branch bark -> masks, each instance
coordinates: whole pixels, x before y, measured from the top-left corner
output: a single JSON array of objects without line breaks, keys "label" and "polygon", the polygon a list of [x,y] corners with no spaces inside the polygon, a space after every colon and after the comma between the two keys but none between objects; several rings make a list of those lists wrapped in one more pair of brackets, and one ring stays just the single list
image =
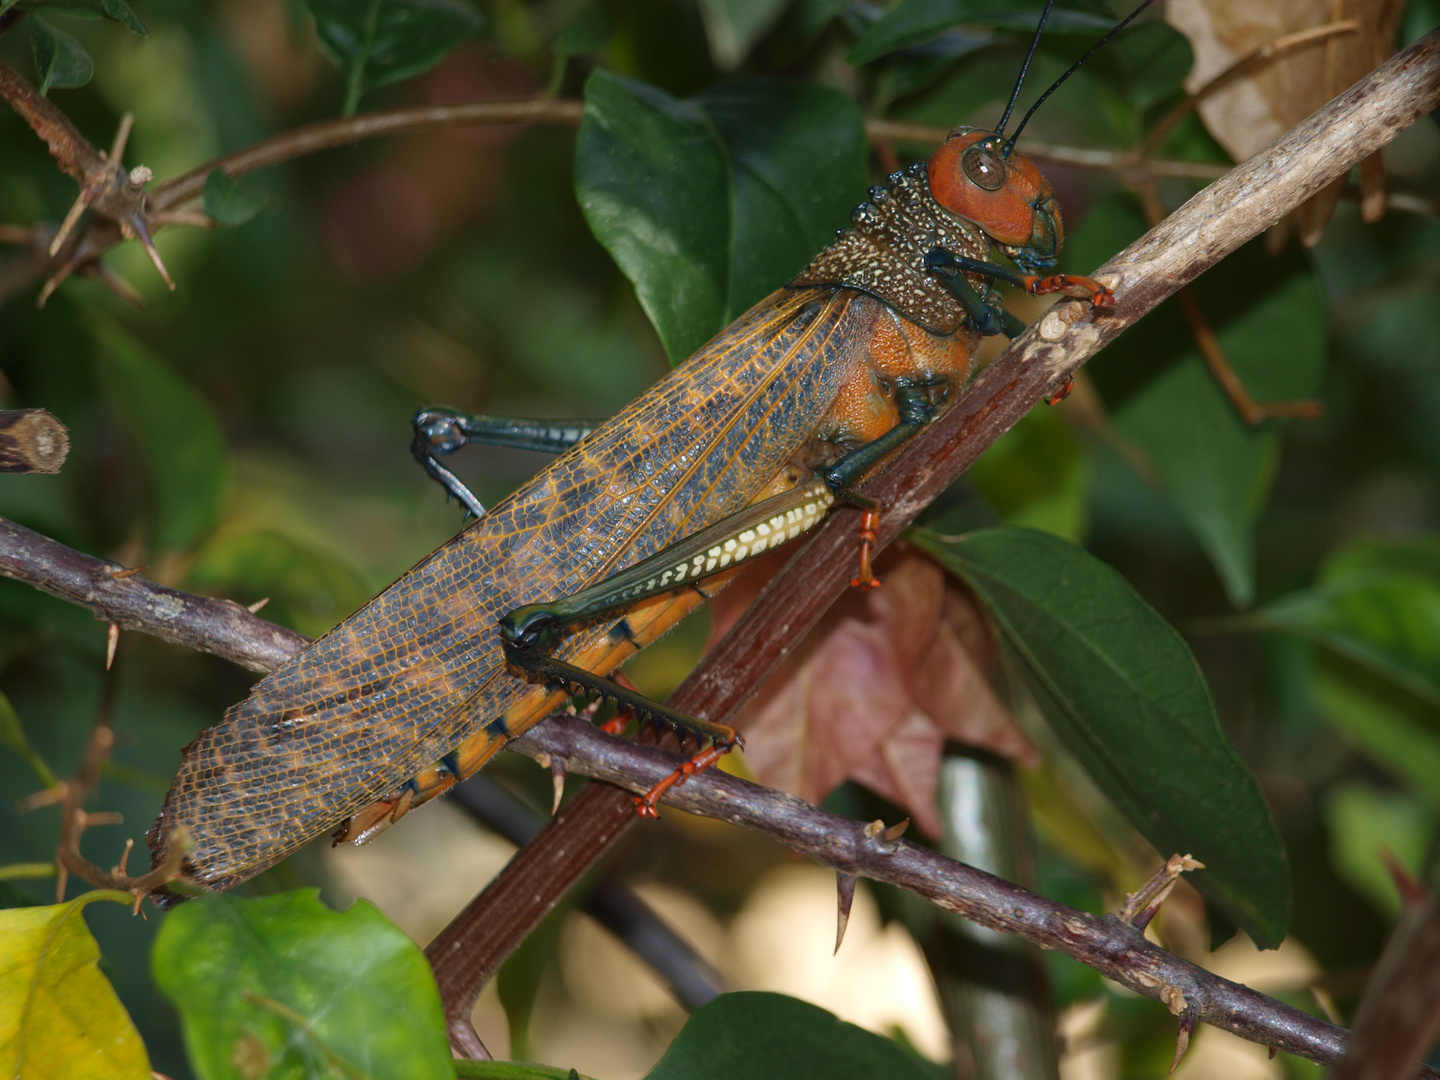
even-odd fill
[{"label": "branch bark", "polygon": [[[1014,884],[904,840],[886,841],[882,833],[781,793],[712,769],[670,789],[663,804],[759,831],[839,872],[895,884],[985,927],[1061,951],[1150,998],[1194,1012],[1194,1017],[1255,1042],[1329,1065],[1345,1053],[1348,1032],[1258,992],[1213,975],[1149,942],[1140,930],[1113,915],[1096,916],[1034,894]],[[606,735],[578,718],[556,715],[542,722],[509,746],[517,752],[563,762],[566,770],[606,782],[589,785],[565,804],[535,840],[520,849],[500,877],[426,949],[442,991],[454,1045],[469,1049],[474,1036],[468,1018],[479,990],[493,973],[494,943],[522,937],[565,890],[536,895],[534,870],[568,862],[568,877],[577,878],[591,867],[608,834],[637,821],[630,792],[648,791],[685,759],[681,754]],[[230,602],[184,594],[134,577],[112,579],[114,564],[85,555],[0,518],[0,563],[6,574],[84,606],[124,615],[132,628],[264,671],[301,650],[309,641]],[[98,575],[131,595],[93,597],[82,583]],[[624,818],[595,812],[613,797],[623,802]],[[187,612],[184,637],[176,634],[175,601]],[[70,568],[70,576],[57,582],[57,566]],[[1428,1080],[1440,1080],[1440,1072],[1425,1069]]]},{"label": "branch bark", "polygon": [[[1096,273],[1117,290],[1117,304],[1096,317],[1080,302],[1058,306],[989,366],[952,407],[864,489],[886,507],[880,542],[887,543],[1007,429],[1131,323],[1391,138],[1440,101],[1440,34],[1437,29],[1191,201]],[[709,791],[715,816],[745,819],[845,871],[893,880],[990,927],[1050,942],[1148,995],[1174,1002],[1177,987],[1207,1020],[1248,1038],[1323,1061],[1336,1060],[1343,1049],[1343,1032],[1242,987],[1220,981],[1094,917],[1070,911],[973,869],[955,877],[959,866],[914,845],[900,844],[891,852],[870,851],[848,824],[786,796],[769,793],[774,817],[741,807],[733,790],[712,774],[674,791],[678,806]],[[116,581],[114,565],[91,559],[10,523],[0,523],[0,572],[92,608],[104,618],[233,659],[255,670],[269,668],[304,642],[226,601],[203,600],[134,579]],[[475,983],[507,953],[635,819],[629,794],[592,786],[570,804],[429,949],[443,988]],[[715,720],[733,712],[846,586],[855,523],[853,514],[841,511],[818,530],[672,700],[672,704]],[[641,762],[650,751],[629,747],[630,765],[597,759],[593,769],[645,768],[613,775],[647,786],[674,762]],[[549,727],[575,740],[566,754],[576,772],[588,767],[574,726]]]},{"label": "branch bark", "polygon": [[0,517],[0,573],[93,611],[97,618],[125,629],[144,632],[172,643],[216,655],[255,672],[268,673],[309,644],[306,637],[258,617],[234,601],[202,597],[158,585],[113,562],[92,557]]},{"label": "branch bark", "polygon": [[[1200,193],[1095,274],[1116,289],[1115,306],[1092,318],[1088,305],[1077,301],[1058,305],[984,369],[956,403],[863,487],[884,508],[879,541],[885,546],[1029,409],[1045,399],[1105,344],[1159,303],[1389,140],[1440,101],[1440,36],[1439,29],[1417,42],[1250,160]],[[556,902],[636,821],[630,796],[624,792],[591,788],[581,793],[584,804],[562,814],[432,943],[431,954],[443,987],[454,963],[456,992],[475,993]],[[691,715],[722,722],[740,707],[848,585],[858,511],[841,510],[820,526],[668,702]],[[468,1008],[461,1014],[457,997],[451,1025],[468,1026]]]},{"label": "branch bark", "polygon": [[[1342,1028],[1211,973],[1149,942],[1142,931],[1114,915],[1096,916],[1046,898],[906,840],[885,841],[882,834],[783,793],[710,769],[671,789],[662,802],[694,814],[757,830],[837,872],[892,883],[982,926],[1067,954],[1144,996],[1171,1006],[1183,1000],[1182,1011],[1194,1009],[1197,1019],[1257,1043],[1326,1064],[1340,1060],[1349,1034]],[[610,736],[575,718],[555,715],[512,744],[520,753],[563,760],[568,769],[641,794],[675,769],[684,756]]]}]

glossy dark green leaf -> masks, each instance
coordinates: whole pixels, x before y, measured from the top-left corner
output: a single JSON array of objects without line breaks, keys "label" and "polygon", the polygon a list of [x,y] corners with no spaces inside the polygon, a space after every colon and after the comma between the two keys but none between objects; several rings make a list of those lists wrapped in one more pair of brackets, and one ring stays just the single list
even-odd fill
[{"label": "glossy dark green leaf", "polygon": [[688,356],[726,324],[729,307],[729,239],[733,189],[728,156],[718,133],[698,105],[674,99],[660,89],[597,70],[586,83],[586,106],[576,150],[576,194],[591,229],[635,287],[640,303],[653,323],[673,363]]},{"label": "glossy dark green leaf", "polygon": [[370,903],[361,899],[343,913],[322,905],[316,888],[253,899],[209,895],[182,905],[167,916],[154,945],[153,972],[157,984],[179,1010],[192,1066],[201,1080],[246,1080],[254,1075],[280,1079],[336,1075],[390,1080],[451,1080],[455,1076],[438,993],[429,964],[417,946]]},{"label": "glossy dark green leaf", "polygon": [[[1187,524],[1214,565],[1233,604],[1244,606],[1255,597],[1253,528],[1268,500],[1280,449],[1274,426],[1257,431],[1245,425],[1206,367],[1176,301],[1170,301],[1109,350],[1096,375],[1104,393],[1121,371],[1142,387],[1115,409],[1116,428],[1145,449]],[[1224,270],[1201,279],[1191,289],[1235,371],[1258,402],[1306,397],[1317,390],[1327,354],[1327,308],[1321,284],[1302,258],[1291,253],[1276,261],[1252,243],[1228,259]],[[1143,221],[1128,203],[1111,198],[1096,205],[1069,246],[1066,266],[1092,268],[1143,231]]]},{"label": "glossy dark green leaf", "polygon": [[117,322],[97,316],[93,322],[101,387],[108,402],[141,452],[149,475],[154,503],[153,543],[160,549],[187,548],[205,535],[217,520],[228,481],[229,463],[225,443],[217,421],[204,397],[167,362]]},{"label": "glossy dark green leaf", "polygon": [[479,31],[482,23],[477,9],[462,0],[305,0],[315,20],[317,35],[324,50],[340,69],[346,81],[345,115],[353,114],[364,92],[430,70],[463,40]]},{"label": "glossy dark green leaf", "polygon": [[787,0],[699,0],[700,11],[704,20],[713,58],[717,66],[724,71],[732,70],[743,61],[753,45],[778,17],[786,5]]},{"label": "glossy dark green leaf", "polygon": [[863,128],[853,102],[834,91],[773,80],[734,83],[691,101],[678,101],[658,89],[597,71],[587,85],[585,118],[577,146],[575,191],[591,228],[628,277],[674,363],[685,358],[757,300],[795,274],[846,223],[849,208],[863,197],[865,148]]},{"label": "glossy dark green leaf", "polygon": [[41,95],[45,95],[52,88],[76,88],[87,84],[95,72],[93,62],[81,44],[74,37],[52,26],[35,12],[26,21]]},{"label": "glossy dark green leaf", "polygon": [[725,993],[693,1013],[664,1056],[647,1075],[645,1080],[794,1080],[801,1077],[823,1077],[830,1080],[934,1080],[934,1068],[898,1043],[843,1021],[824,1009],[785,995],[762,992]]},{"label": "glossy dark green leaf", "polygon": [[1190,853],[1207,865],[1195,883],[1247,929],[1261,947],[1276,947],[1287,931],[1291,901],[1286,851],[1255,779],[1239,759],[1220,726],[1208,688],[1185,641],[1113,569],[1072,544],[1030,529],[1006,528],[980,531],[950,543],[919,529],[914,540],[973,588],[1005,638],[1050,725],[1100,788],[1162,856]]},{"label": "glossy dark green leaf", "polygon": [[848,221],[849,210],[864,198],[868,151],[862,118],[852,99],[835,91],[808,84],[771,79],[726,83],[696,98],[727,146],[735,196],[728,323],[803,269]]},{"label": "glossy dark green leaf", "polygon": [[[957,26],[1011,30],[1033,34],[1045,5],[1041,3],[1006,4],[1001,0],[902,0],[864,33],[851,48],[846,58],[850,65],[860,66],[892,52],[928,41],[945,31]],[[1046,23],[1046,34],[1080,33],[1092,35],[1103,34],[1113,27],[1114,19],[1088,12],[1056,8]]]},{"label": "glossy dark green leaf", "polygon": [[250,532],[225,533],[204,546],[198,554],[186,579],[186,589],[230,598],[248,604],[266,599],[265,617],[313,637],[325,633],[371,597],[373,591],[363,577],[335,553],[316,549],[281,533],[264,529]]},{"label": "glossy dark green leaf", "polygon": [[231,227],[241,225],[250,220],[266,205],[267,197],[264,193],[234,179],[222,170],[217,169],[209,175],[204,186],[202,205],[205,214],[218,225]]},{"label": "glossy dark green leaf", "polygon": [[14,6],[26,11],[49,10],[77,17],[106,18],[120,23],[141,36],[146,36],[146,29],[125,0],[17,0],[0,0],[0,15]]}]

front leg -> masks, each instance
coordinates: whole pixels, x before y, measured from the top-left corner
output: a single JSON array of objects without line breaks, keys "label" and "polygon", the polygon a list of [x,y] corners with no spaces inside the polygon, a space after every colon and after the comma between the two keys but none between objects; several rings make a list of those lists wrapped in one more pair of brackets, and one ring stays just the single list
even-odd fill
[{"label": "front leg", "polygon": [[974,287],[964,275],[964,271],[986,274],[993,279],[1011,280],[1012,275],[1002,267],[960,257],[943,248],[935,248],[925,257],[925,269],[939,279],[965,310],[971,327],[984,336],[1004,335],[1012,338],[1024,331],[1027,325],[1001,307],[992,306]]},{"label": "front leg", "polygon": [[1091,277],[1061,274],[1043,276],[1020,273],[999,265],[956,255],[946,249],[936,248],[927,255],[925,263],[927,269],[939,276],[954,295],[970,308],[957,289],[961,282],[973,297],[977,295],[962,274],[966,273],[981,274],[993,280],[1002,280],[1018,286],[1031,295],[1041,295],[1059,293],[1079,299],[1089,299],[1094,307],[1108,307],[1114,304],[1114,292]]}]

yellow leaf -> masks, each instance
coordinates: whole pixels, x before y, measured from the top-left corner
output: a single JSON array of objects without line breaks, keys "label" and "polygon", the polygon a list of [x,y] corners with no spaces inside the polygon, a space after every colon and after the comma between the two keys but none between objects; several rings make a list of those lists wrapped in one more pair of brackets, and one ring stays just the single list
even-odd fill
[{"label": "yellow leaf", "polygon": [[66,904],[0,910],[0,1075],[15,1080],[46,1080],[63,1077],[67,1080],[151,1080],[148,1056],[139,1035],[105,975],[98,969],[99,949],[82,916],[83,906],[101,898],[131,904],[134,898],[120,892],[96,890]]}]

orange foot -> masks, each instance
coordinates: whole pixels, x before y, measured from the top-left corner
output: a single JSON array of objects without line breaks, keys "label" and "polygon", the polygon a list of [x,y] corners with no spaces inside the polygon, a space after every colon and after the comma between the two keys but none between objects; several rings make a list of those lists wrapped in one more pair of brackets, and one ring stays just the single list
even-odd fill
[{"label": "orange foot", "polygon": [[878,527],[881,513],[875,509],[867,509],[862,516],[859,533],[860,545],[860,566],[858,574],[850,583],[851,587],[867,590],[878,588],[883,582],[873,574],[872,561],[873,555],[878,543]]},{"label": "orange foot", "polygon": [[656,803],[670,788],[683,782],[690,777],[712,766],[735,745],[741,745],[741,741],[737,735],[733,743],[723,744],[715,744],[690,759],[642,796],[635,796],[633,801],[638,815],[644,818],[658,818]]},{"label": "orange foot", "polygon": [[1074,380],[1072,376],[1067,375],[1063,384],[1053,393],[1047,399],[1047,404],[1051,406],[1057,405],[1070,395],[1074,387]]},{"label": "orange foot", "polygon": [[1060,274],[1040,277],[1027,277],[1025,283],[1027,291],[1034,295],[1059,293],[1080,299],[1089,299],[1094,307],[1108,307],[1114,305],[1115,297],[1113,291],[1091,278],[1079,275]]}]

